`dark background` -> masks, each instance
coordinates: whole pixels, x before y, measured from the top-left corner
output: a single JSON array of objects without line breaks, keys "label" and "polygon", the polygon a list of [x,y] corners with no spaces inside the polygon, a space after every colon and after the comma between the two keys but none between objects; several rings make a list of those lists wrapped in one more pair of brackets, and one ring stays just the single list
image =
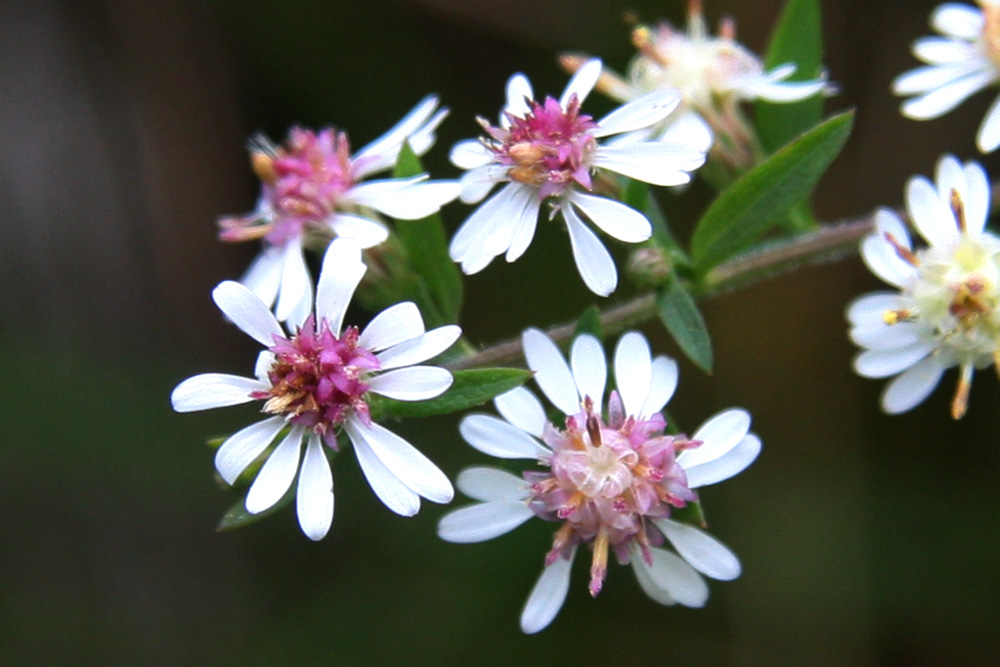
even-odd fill
[{"label": "dark background", "polygon": [[[249,373],[257,345],[223,322],[208,296],[216,282],[240,276],[257,249],[217,243],[215,218],[252,209],[257,189],[243,145],[255,130],[280,138],[291,123],[345,127],[358,147],[382,133],[429,91],[453,109],[426,163],[437,176],[457,175],[445,158],[452,142],[475,134],[474,115],[496,116],[507,76],[524,70],[540,93],[560,93],[566,80],[552,59],[559,50],[587,50],[621,71],[631,54],[623,12],[683,22],[680,0],[399,0],[3,1],[0,9],[0,663],[14,664],[620,664],[903,665],[990,664],[998,654],[1000,394],[993,372],[977,375],[968,418],[956,424],[947,417],[954,372],[925,404],[906,416],[884,417],[876,406],[882,382],[855,377],[842,309],[853,296],[880,287],[856,257],[802,270],[704,304],[718,356],[712,378],[682,360],[680,389],[670,408],[688,431],[722,408],[749,408],[765,447],[760,459],[739,477],[702,492],[713,532],[740,554],[745,572],[736,582],[714,582],[706,609],[662,608],[644,597],[627,568],[612,568],[600,598],[588,599],[585,573],[576,571],[566,606],[549,630],[528,638],[518,631],[517,616],[550,544],[551,528],[537,521],[487,544],[451,546],[433,535],[443,508],[430,504],[413,520],[394,516],[373,497],[349,452],[335,461],[337,508],[332,534],[317,545],[301,536],[290,508],[249,529],[217,535],[214,524],[236,497],[216,487],[207,436],[237,429],[254,417],[252,406],[179,416],[170,411],[168,393],[180,380],[202,371]],[[929,174],[943,151],[976,159],[973,136],[993,93],[978,95],[944,118],[922,124],[901,118],[888,88],[892,77],[918,64],[906,51],[911,40],[926,33],[932,3],[907,0],[824,0],[826,62],[841,91],[827,109],[858,108],[854,135],[813,199],[821,219],[833,221],[901,202],[904,183],[911,174]],[[577,278],[563,231],[544,225],[527,255],[512,267],[500,261],[467,281],[466,332],[482,344],[576,316],[595,300]],[[461,442],[451,418],[397,427],[451,475],[486,459]],[[781,3],[707,0],[709,20],[733,14],[743,43],[762,51]],[[710,194],[699,185],[664,203],[683,237]],[[678,354],[661,330],[648,328],[657,351]],[[456,204],[444,213],[453,229],[470,210]],[[611,104],[595,94],[587,109],[602,114]],[[996,174],[997,157],[983,161]]]}]

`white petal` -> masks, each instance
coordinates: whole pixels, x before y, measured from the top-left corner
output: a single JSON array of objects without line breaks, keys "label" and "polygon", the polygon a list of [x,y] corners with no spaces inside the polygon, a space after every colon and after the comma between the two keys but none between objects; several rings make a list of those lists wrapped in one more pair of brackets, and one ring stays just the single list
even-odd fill
[{"label": "white petal", "polygon": [[420,510],[420,500],[418,495],[394,475],[386,467],[371,449],[363,438],[354,436],[349,429],[348,434],[352,441],[362,471],[375,494],[391,511],[403,516],[414,516]]},{"label": "white petal", "polygon": [[344,316],[354,292],[366,271],[366,267],[361,260],[361,249],[353,242],[346,239],[334,239],[325,253],[317,287],[316,312],[318,318],[325,318],[330,328],[336,335],[340,334]]},{"label": "white petal", "polygon": [[536,231],[540,202],[533,195],[526,200],[520,216],[514,221],[506,249],[505,259],[508,263],[512,263],[522,256],[530,245]]},{"label": "white petal", "polygon": [[682,111],[676,117],[669,120],[669,124],[660,137],[661,141],[670,144],[683,144],[700,153],[705,153],[711,148],[713,141],[713,133],[711,127],[698,114],[691,111]]},{"label": "white petal", "polygon": [[856,344],[862,347],[874,349],[886,350],[904,347],[928,340],[925,327],[913,322],[900,322],[889,326],[883,320],[862,326],[854,327],[849,332],[851,340]]},{"label": "white petal", "polygon": [[936,65],[920,67],[908,71],[896,77],[892,83],[892,91],[897,95],[913,95],[935,90],[966,76],[970,73],[981,69],[981,65],[973,61],[938,66]]},{"label": "white petal", "polygon": [[945,369],[934,356],[930,356],[892,380],[886,387],[882,396],[881,402],[884,411],[890,414],[896,414],[908,411],[922,402],[936,387]]},{"label": "white petal", "polygon": [[[506,208],[498,212],[504,219],[492,225],[491,231],[482,238],[482,252],[496,256],[507,252],[509,261],[514,261],[522,254],[532,239],[540,205],[537,191],[529,187],[521,187],[513,190],[511,199],[505,200]],[[514,248],[515,237],[518,237],[518,246]]]},{"label": "white petal", "polygon": [[895,212],[885,208],[879,208],[875,214],[875,225],[877,233],[882,234],[890,234],[899,244],[908,249],[912,249],[911,239],[907,229]]},{"label": "white petal", "polygon": [[918,120],[924,120],[938,117],[953,109],[970,96],[991,84],[996,78],[996,74],[992,70],[974,71],[974,72],[952,82],[935,89],[921,96],[909,99],[901,105],[901,112],[907,117]]},{"label": "white petal", "polygon": [[730,478],[741,472],[753,462],[759,454],[762,446],[759,437],[749,432],[738,444],[723,455],[714,460],[685,468],[689,488],[698,488],[716,483]]},{"label": "white petal", "polygon": [[223,313],[240,329],[266,347],[272,347],[275,343],[274,336],[284,337],[285,333],[266,305],[245,286],[234,281],[225,281],[217,286],[212,293],[213,299]]},{"label": "white petal", "polygon": [[425,154],[434,144],[436,140],[436,129],[443,121],[449,113],[449,109],[440,109],[423,126],[419,128],[410,135],[407,140],[416,155],[421,156]]},{"label": "white petal", "polygon": [[615,264],[609,252],[594,232],[584,225],[571,206],[565,206],[562,210],[570,238],[574,261],[585,285],[595,294],[606,297],[617,288],[617,273]]},{"label": "white petal", "polygon": [[569,559],[557,558],[555,562],[545,568],[532,590],[527,600],[521,615],[520,624],[522,631],[527,634],[537,633],[549,625],[558,613],[564,603],[568,590],[573,557],[575,553],[575,549]]},{"label": "white petal", "polygon": [[882,322],[884,313],[889,310],[898,310],[900,306],[900,294],[895,292],[875,292],[858,297],[849,304],[846,311],[848,321],[855,326],[867,326],[875,322]]},{"label": "white petal", "polygon": [[703,444],[696,448],[683,451],[676,460],[686,469],[690,467],[718,459],[723,456],[739,443],[748,432],[751,422],[750,414],[741,409],[729,409],[714,416],[699,428],[692,437],[693,440],[700,440]]},{"label": "white petal", "polygon": [[363,440],[393,476],[422,497],[437,503],[446,503],[452,500],[454,493],[451,483],[441,470],[407,441],[394,433],[375,423],[367,426],[352,417],[345,422],[345,429],[353,441]]},{"label": "white petal", "polygon": [[280,417],[272,417],[247,427],[231,435],[218,449],[215,456],[215,466],[220,475],[231,486],[243,471],[263,452],[285,426],[284,420]]},{"label": "white petal", "polygon": [[277,296],[281,282],[282,248],[271,246],[264,249],[253,261],[240,281],[245,285],[269,308],[273,305]]},{"label": "white petal", "polygon": [[677,555],[663,549],[653,548],[650,552],[653,563],[652,568],[648,567],[641,557],[635,559],[634,568],[644,568],[652,585],[668,593],[670,597],[680,604],[690,607],[702,607],[707,600],[709,592],[707,585],[702,577],[686,562]]},{"label": "white petal", "polygon": [[630,560],[633,571],[640,586],[648,597],[659,604],[668,606],[676,604],[676,600],[664,589],[659,587],[653,579],[650,568],[642,558],[641,553],[637,550],[633,550]]},{"label": "white petal", "polygon": [[455,543],[471,543],[489,540],[509,532],[535,515],[524,501],[506,501],[481,503],[461,508],[446,514],[438,524],[438,536],[447,541]]},{"label": "white petal", "polygon": [[469,170],[489,164],[493,159],[493,153],[489,150],[477,139],[468,139],[460,142],[454,145],[451,150],[449,156],[450,161],[457,167],[464,170]]},{"label": "white petal", "polygon": [[952,212],[938,196],[936,189],[928,180],[922,177],[914,177],[909,180],[906,190],[907,209],[914,224],[919,232],[930,245],[942,245],[958,234],[958,227]]},{"label": "white petal", "polygon": [[474,168],[463,174],[460,180],[461,190],[459,197],[460,201],[467,204],[475,203],[483,199],[492,189],[497,184],[508,180],[509,167],[491,162]]},{"label": "white petal", "polygon": [[464,470],[460,473],[456,481],[458,488],[466,495],[476,500],[486,502],[519,501],[523,504],[531,495],[529,483],[524,479],[502,469],[489,467],[472,467]]},{"label": "white petal", "polygon": [[535,380],[552,404],[568,416],[580,412],[577,388],[570,369],[555,343],[545,334],[538,329],[530,328],[522,333],[522,343],[528,367],[536,373]]},{"label": "white petal", "polygon": [[931,24],[937,32],[969,41],[975,40],[983,28],[983,17],[981,11],[971,6],[957,3],[944,3],[936,7],[931,16]]},{"label": "white petal", "polygon": [[[432,94],[423,99],[400,121],[384,134],[359,150],[354,157],[353,162],[359,162],[363,166],[365,161],[360,158],[378,158],[389,157],[387,166],[385,160],[379,160],[380,166],[385,165],[385,168],[395,162],[396,157],[403,142],[410,135],[417,131],[433,114],[438,105],[438,98]],[[378,169],[368,169],[358,175],[364,176]]]},{"label": "white petal", "polygon": [[427,181],[420,177],[410,179],[391,179],[367,182],[356,186],[346,193],[343,201],[369,207],[393,218],[404,220],[417,220],[437,212],[445,204],[457,198],[462,190],[461,184],[456,181]]},{"label": "white petal", "polygon": [[915,41],[912,47],[912,51],[915,57],[930,64],[942,64],[963,62],[977,57],[978,55],[972,45],[951,39],[936,37],[925,37]]},{"label": "white petal", "polygon": [[512,76],[508,81],[506,87],[506,105],[504,109],[504,114],[501,115],[501,125],[506,128],[509,123],[506,117],[506,113],[516,117],[523,118],[530,108],[528,102],[533,100],[533,91],[529,80],[522,74],[519,73]]},{"label": "white petal", "polygon": [[997,97],[991,105],[986,114],[977,134],[976,140],[977,146],[982,153],[992,153],[1000,144],[1000,97]]},{"label": "white petal", "polygon": [[248,492],[245,503],[246,509],[250,514],[256,514],[267,510],[280,500],[289,489],[298,469],[301,444],[305,428],[299,425],[294,425],[288,434],[275,449],[265,462]]},{"label": "white petal", "polygon": [[667,117],[678,105],[681,99],[679,92],[673,89],[655,90],[619,107],[598,122],[598,128],[591,134],[598,138],[645,128],[659,122]]},{"label": "white petal", "polygon": [[314,541],[319,540],[326,536],[332,523],[334,508],[333,479],[329,461],[323,451],[319,436],[313,433],[309,438],[298,481],[296,505],[299,524],[304,534]]},{"label": "white petal", "polygon": [[703,574],[716,580],[733,580],[741,574],[741,566],[737,557],[729,548],[712,536],[692,526],[669,519],[655,520],[656,526],[661,530],[677,551],[690,565]]},{"label": "white petal", "polygon": [[453,375],[447,370],[442,368],[430,366],[409,366],[405,368],[399,368],[376,376],[367,381],[371,391],[389,398],[402,401],[421,401],[436,397],[444,393],[453,382]]},{"label": "white petal", "polygon": [[678,382],[678,367],[676,361],[668,357],[660,356],[652,361],[650,389],[639,415],[643,417],[647,417],[662,410],[673,395]]},{"label": "white petal", "polygon": [[917,275],[916,267],[902,259],[887,239],[880,235],[872,235],[863,239],[861,246],[861,256],[867,267],[877,276],[884,281],[894,286],[902,288],[908,285]]},{"label": "white petal", "polygon": [[[529,193],[534,194],[534,190],[518,184],[509,184],[477,208],[462,225],[452,239],[449,250],[450,256],[454,261],[461,262],[469,252],[477,254],[484,252],[483,248],[491,236],[504,233],[511,220],[519,218],[525,207],[525,198]],[[506,251],[506,246],[489,253],[495,256]]]},{"label": "white petal", "polygon": [[749,100],[758,99],[779,103],[784,103],[802,100],[821,93],[827,85],[824,80],[798,81],[792,82],[776,81],[774,75],[762,77],[748,77],[742,80],[734,81],[732,85],[740,98]]},{"label": "white petal", "polygon": [[652,377],[652,365],[649,345],[645,337],[639,332],[631,331],[621,337],[616,347],[614,359],[615,382],[628,416],[639,416],[650,392]]},{"label": "white petal", "polygon": [[693,149],[685,144],[670,144],[658,141],[648,141],[628,144],[619,144],[599,147],[595,153],[593,163],[595,167],[616,172],[633,179],[661,186],[674,186],[686,184],[692,179],[689,172],[701,166],[705,160],[705,153]]},{"label": "white petal", "polygon": [[418,307],[412,302],[401,302],[384,310],[373,318],[361,333],[358,339],[358,345],[371,351],[379,351],[393,346],[420,336],[426,331]]},{"label": "white petal", "polygon": [[362,216],[343,213],[336,213],[329,222],[330,227],[338,237],[350,239],[364,249],[373,247],[385,241],[388,236],[388,229],[382,224],[376,221]]},{"label": "white petal", "polygon": [[178,412],[186,412],[210,409],[240,404],[255,400],[250,394],[257,391],[267,391],[271,386],[256,379],[217,373],[208,373],[191,377],[179,384],[172,393],[171,400],[173,409]]},{"label": "white petal", "polygon": [[481,414],[467,415],[459,424],[460,435],[475,449],[494,457],[508,459],[537,459],[552,453],[527,433],[508,423],[493,416]]},{"label": "white petal", "polygon": [[499,412],[507,421],[524,431],[539,438],[542,436],[546,419],[543,406],[530,390],[523,387],[517,387],[494,398],[494,404]]},{"label": "white petal", "polygon": [[413,365],[435,357],[447,350],[457,341],[461,334],[461,328],[456,325],[446,325],[432,330],[414,338],[395,345],[381,352],[376,355],[383,370]]},{"label": "white petal", "polygon": [[281,282],[275,311],[275,315],[279,321],[286,322],[296,325],[301,325],[307,317],[312,305],[313,295],[312,281],[307,268],[302,248],[299,241],[295,240],[285,246],[282,257],[282,267]]},{"label": "white petal", "polygon": [[901,372],[916,364],[933,351],[934,345],[933,341],[926,341],[903,347],[891,349],[878,349],[862,351],[854,360],[854,369],[860,375],[871,378],[882,378],[891,376]]},{"label": "white petal", "polygon": [[978,234],[983,231],[990,208],[991,192],[988,177],[979,163],[970,162],[965,164],[964,171],[966,183],[965,201],[964,199],[967,230],[971,234]]},{"label": "white petal", "polygon": [[577,207],[597,226],[611,236],[627,243],[636,243],[648,240],[651,235],[651,224],[643,214],[625,205],[607,198],[584,194],[573,190],[568,199]]},{"label": "white petal", "polygon": [[603,349],[599,341],[591,335],[580,335],[574,340],[570,355],[572,371],[581,400],[588,396],[592,399],[599,412],[601,408],[607,376],[607,364]]},{"label": "white petal", "polygon": [[597,82],[601,74],[602,64],[599,59],[591,59],[580,67],[571,78],[566,87],[560,99],[560,106],[565,110],[572,96],[576,95],[578,101],[581,105],[589,94]]}]

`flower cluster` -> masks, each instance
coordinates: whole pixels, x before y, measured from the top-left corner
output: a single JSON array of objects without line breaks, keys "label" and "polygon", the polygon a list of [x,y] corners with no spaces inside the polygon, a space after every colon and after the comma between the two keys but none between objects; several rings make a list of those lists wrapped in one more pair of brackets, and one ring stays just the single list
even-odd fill
[{"label": "flower cluster", "polygon": [[[527,389],[519,388],[494,399],[503,419],[484,414],[467,416],[460,425],[461,434],[476,450],[505,459],[536,459],[543,469],[524,472],[523,479],[496,468],[470,468],[458,476],[459,489],[481,503],[448,513],[439,524],[440,537],[453,542],[478,542],[506,533],[534,516],[560,524],[545,560],[546,567],[530,595],[521,616],[521,628],[528,633],[538,632],[552,621],[565,600],[572,561],[581,544],[592,551],[589,591],[596,597],[606,576],[609,551],[623,564],[630,563],[643,590],[657,603],[702,606],[709,592],[699,573],[724,581],[740,575],[739,561],[728,548],[695,526],[671,518],[676,510],[698,500],[695,489],[723,480],[746,468],[760,452],[760,439],[748,432],[750,417],[742,410],[727,410],[707,422],[692,437],[664,434],[666,422],[661,413],[677,384],[677,364],[666,356],[652,359],[647,340],[637,332],[624,334],[617,345],[613,365],[617,388],[604,403],[608,367],[600,343],[593,336],[581,335],[573,343],[569,365],[547,335],[530,328],[521,338],[528,363],[547,398],[566,417],[562,428],[547,421],[542,403]],[[677,552],[663,548],[668,542]]]}]

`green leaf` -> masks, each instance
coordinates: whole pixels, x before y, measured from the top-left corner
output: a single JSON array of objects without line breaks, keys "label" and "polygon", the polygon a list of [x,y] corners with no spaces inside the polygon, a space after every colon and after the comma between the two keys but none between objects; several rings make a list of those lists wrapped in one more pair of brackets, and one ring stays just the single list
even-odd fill
[{"label": "green leaf", "polygon": [[[444,225],[439,215],[435,214],[419,220],[397,220],[395,226],[397,235],[405,249],[413,269],[418,275],[419,285],[417,298],[424,301],[429,300],[430,304],[418,302],[420,306],[433,305],[422,309],[428,327],[457,322],[461,306],[463,286],[459,270],[448,254],[448,242]],[[396,177],[411,177],[425,172],[419,159],[407,143],[402,146],[394,173]]]},{"label": "green leaf", "polygon": [[671,276],[658,295],[657,305],[660,318],[683,352],[698,366],[708,373],[712,372],[713,358],[712,345],[706,325],[696,304],[691,296],[680,283],[675,276]]},{"label": "green leaf", "polygon": [[245,507],[245,497],[239,500],[226,511],[216,528],[217,533],[244,527],[254,523],[282,509],[291,503],[295,496],[296,486],[293,484],[281,499],[271,507],[257,514],[250,514]]},{"label": "green leaf", "polygon": [[[796,63],[796,72],[786,81],[803,81],[818,78],[822,69],[822,27],[819,0],[788,0],[773,34],[764,65],[767,70],[789,63]],[[822,92],[805,99],[789,103],[774,103],[761,100],[756,103],[757,128],[762,145],[768,153],[772,153],[792,139],[818,123],[822,119],[823,103]]]},{"label": "green leaf", "polygon": [[677,521],[702,528],[708,527],[700,502],[689,502],[681,508],[675,508],[671,510],[671,518]]},{"label": "green leaf", "polygon": [[425,417],[451,413],[464,410],[481,405],[498,395],[520,386],[533,376],[533,371],[511,368],[490,368],[459,371],[453,372],[454,381],[449,390],[440,396],[428,400],[411,402],[394,400],[375,395],[371,396],[370,405],[373,416],[380,418],[402,418]]},{"label": "green leaf", "polygon": [[576,324],[574,332],[574,338],[582,334],[588,334],[593,336],[599,340],[603,340],[603,329],[600,318],[601,310],[595,306],[586,309]]},{"label": "green leaf", "polygon": [[801,200],[808,196],[827,167],[840,152],[851,130],[853,111],[834,116],[796,139],[747,173],[717,197],[699,223],[692,238],[691,249],[696,271],[703,273],[748,248],[782,218]]}]

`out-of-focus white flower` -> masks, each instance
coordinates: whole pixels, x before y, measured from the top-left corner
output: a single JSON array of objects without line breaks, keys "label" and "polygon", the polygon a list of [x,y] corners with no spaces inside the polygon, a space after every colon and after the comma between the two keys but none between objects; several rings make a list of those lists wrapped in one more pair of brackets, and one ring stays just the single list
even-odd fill
[{"label": "out-of-focus white flower", "polygon": [[548,200],[552,207],[550,218],[561,213],[568,230],[576,265],[587,287],[605,297],[617,287],[617,271],[610,253],[584,222],[584,217],[609,235],[629,244],[648,240],[652,227],[643,214],[617,201],[591,194],[595,171],[607,170],[656,185],[677,185],[690,181],[689,172],[704,164],[704,152],[681,145],[641,141],[612,145],[598,143],[607,136],[639,130],[663,119],[680,101],[675,91],[655,91],[621,107],[596,122],[579,110],[601,72],[601,62],[592,59],[573,76],[559,101],[549,97],[543,102],[535,101],[529,79],[518,73],[507,83],[507,102],[496,128],[481,118],[485,138],[458,143],[450,153],[453,164],[469,171],[463,176],[461,199],[467,203],[479,202],[500,182],[506,185],[471,214],[452,239],[449,253],[467,275],[478,272],[503,253],[509,263],[523,255],[533,238],[542,201]]},{"label": "out-of-focus white flower", "polygon": [[315,311],[294,333],[286,333],[264,303],[239,282],[222,282],[212,293],[218,306],[240,329],[266,347],[258,359],[255,378],[213,373],[194,376],[178,385],[171,396],[174,410],[188,412],[264,400],[262,411],[271,416],[230,436],[218,449],[214,464],[222,478],[231,485],[285,429],[287,433],[267,458],[246,496],[246,510],[254,514],[267,510],[285,495],[298,474],[296,497],[298,519],[303,532],[312,540],[324,538],[330,527],[334,510],[333,477],[323,446],[336,450],[338,432],[345,431],[352,443],[365,476],[378,497],[394,512],[411,517],[419,511],[420,496],[442,504],[452,500],[453,488],[443,473],[411,444],[371,420],[366,396],[370,392],[405,401],[425,400],[442,394],[452,384],[452,373],[438,367],[416,365],[443,352],[457,340],[461,329],[451,324],[427,332],[416,306],[408,301],[386,309],[360,331],[355,326],[341,327],[351,297],[366,270],[359,246],[346,239],[335,239],[327,250],[317,288]]},{"label": "out-of-focus white flower", "polygon": [[[947,3],[938,6],[931,15],[930,24],[943,37],[923,37],[913,43],[913,54],[927,65],[909,71],[896,78],[892,84],[893,93],[912,97],[901,104],[902,115],[918,120],[924,120],[936,118],[950,111],[970,96],[1000,80],[1000,4],[994,0],[979,0],[980,9],[965,4]],[[980,152],[990,153],[1000,146],[1000,96],[987,112],[977,133],[976,142]]]},{"label": "out-of-focus white flower", "polygon": [[376,245],[387,239],[388,231],[376,214],[404,220],[419,219],[438,211],[440,207],[458,196],[459,186],[451,181],[428,181],[426,175],[410,178],[393,178],[362,182],[371,175],[394,167],[404,142],[408,142],[417,155],[423,155],[435,142],[435,130],[447,114],[447,109],[438,110],[438,98],[429,95],[388,132],[352,155],[346,133],[329,128],[316,132],[294,126],[284,144],[279,146],[260,136],[250,143],[253,168],[262,182],[262,191],[256,210],[245,216],[220,219],[220,238],[225,241],[264,240],[264,249],[241,279],[268,307],[274,305],[277,319],[301,324],[312,306],[312,286],[304,256],[304,245],[326,246],[333,237],[349,238],[365,249]]},{"label": "out-of-focus white flower", "polygon": [[613,369],[617,385],[603,410],[608,367],[600,343],[593,337],[585,334],[575,339],[568,364],[549,337],[536,329],[522,335],[527,362],[546,397],[567,418],[561,427],[548,423],[541,402],[527,389],[521,387],[496,398],[494,402],[503,419],[485,414],[470,415],[460,423],[460,432],[468,443],[484,453],[504,459],[537,459],[542,469],[524,472],[522,478],[496,468],[480,467],[463,470],[456,483],[462,492],[480,502],[451,512],[440,520],[438,532],[443,539],[454,542],[478,542],[502,535],[534,516],[561,524],[545,561],[545,569],[529,596],[520,619],[523,632],[539,632],[555,618],[565,599],[573,557],[581,544],[593,550],[589,591],[596,597],[605,579],[609,550],[621,564],[630,563],[643,590],[657,603],[702,607],[709,593],[701,574],[720,580],[734,579],[742,572],[738,559],[726,546],[698,528],[671,518],[673,511],[698,499],[694,489],[729,478],[746,468],[758,455],[762,443],[748,431],[751,417],[741,409],[727,410],[708,421],[691,436],[663,434],[666,423],[661,412],[677,385],[677,363],[666,357],[651,358],[647,340],[636,331],[623,335],[616,348]]},{"label": "out-of-focus white flower", "polygon": [[[633,30],[633,41],[640,53],[630,64],[625,78],[608,71],[598,83],[597,88],[616,100],[629,101],[655,90],[672,89],[679,91],[683,103],[664,121],[644,130],[639,134],[671,142],[681,142],[704,151],[710,150],[716,133],[726,135],[740,143],[745,141],[743,123],[736,106],[741,101],[763,100],[780,103],[798,101],[820,93],[827,87],[825,80],[787,81],[795,72],[797,66],[791,62],[765,72],[760,58],[736,41],[735,23],[729,19],[722,20],[717,37],[710,35],[702,13],[701,0],[690,0],[687,31],[680,31],[664,21],[654,29],[641,24]],[[570,55],[561,57],[562,66],[572,71],[579,67],[581,58]]]},{"label": "out-of-focus white flower", "polygon": [[913,177],[907,185],[906,206],[910,219],[929,247],[914,251],[908,231],[895,213],[883,208],[876,213],[876,231],[862,242],[862,257],[874,274],[900,291],[872,293],[856,299],[847,309],[851,339],[865,350],[855,358],[854,367],[861,376],[876,378],[895,376],[882,395],[882,408],[890,414],[911,410],[932,392],[946,368],[959,366],[959,383],[952,405],[952,416],[959,419],[966,411],[973,370],[996,364],[1000,345],[1000,239],[984,230],[990,203],[990,187],[985,173],[977,163],[962,164],[952,156],[945,156],[938,162],[935,185],[923,177]]}]

